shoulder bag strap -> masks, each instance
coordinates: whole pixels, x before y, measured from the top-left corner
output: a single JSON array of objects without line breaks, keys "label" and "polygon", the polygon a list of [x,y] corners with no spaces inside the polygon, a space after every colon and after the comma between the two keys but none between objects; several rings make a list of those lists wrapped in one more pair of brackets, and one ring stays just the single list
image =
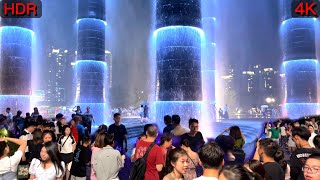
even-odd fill
[{"label": "shoulder bag strap", "polygon": [[147,159],[148,155],[152,148],[155,144],[154,141],[148,148],[146,152],[143,157],[145,160]]}]

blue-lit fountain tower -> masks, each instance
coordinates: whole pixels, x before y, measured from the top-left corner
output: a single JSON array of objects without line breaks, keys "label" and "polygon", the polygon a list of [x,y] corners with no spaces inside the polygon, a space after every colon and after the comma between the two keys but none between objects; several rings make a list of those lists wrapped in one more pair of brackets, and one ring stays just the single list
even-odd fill
[{"label": "blue-lit fountain tower", "polygon": [[[215,0],[202,0],[202,28],[204,32],[205,36],[202,41],[202,82],[203,104],[202,123],[201,128],[202,126],[203,131],[207,137],[213,137],[213,131],[209,131],[209,129],[213,130],[213,123],[215,122],[216,116],[216,110],[215,103],[216,105],[215,90],[215,80],[216,76],[215,63],[215,53],[216,49],[215,36],[215,27],[216,21],[214,8],[215,6]],[[212,128],[207,128],[211,126]]]},{"label": "blue-lit fountain tower", "polygon": [[156,101],[155,105],[156,111],[156,120],[158,121],[158,125],[163,126],[163,116],[167,114],[171,115],[176,114],[180,115],[181,119],[181,124],[188,127],[188,119],[192,117],[195,118],[200,118],[201,110],[202,93],[201,70],[201,42],[204,35],[203,31],[201,29],[201,0],[156,0],[156,29],[154,33],[154,37],[156,53],[156,79],[157,83],[156,90]]},{"label": "blue-lit fountain tower", "polygon": [[318,110],[318,99],[317,90],[319,86],[318,81],[318,61],[316,55],[315,30],[316,19],[312,18],[291,18],[291,1],[281,0],[282,23],[281,26],[281,36],[283,52],[283,71],[285,75],[284,82],[285,91],[283,115],[293,118],[297,118],[306,115],[315,115]]},{"label": "blue-lit fountain tower", "polygon": [[78,21],[77,19],[78,30],[77,59],[75,67],[76,97],[76,104],[81,106],[82,111],[84,112],[87,106],[90,106],[92,114],[93,114],[96,124],[100,124],[104,123],[109,124],[107,117],[107,111],[108,107],[107,98],[107,75],[108,77],[105,55],[105,30],[107,25],[105,15],[105,0],[78,0]]},{"label": "blue-lit fountain tower", "polygon": [[31,87],[31,78],[32,48],[34,35],[32,23],[32,19],[20,18],[1,18],[1,44],[0,77],[0,112],[3,113],[5,112],[5,108],[10,107],[12,112],[16,112],[17,110],[21,110],[25,113],[30,111],[30,99],[32,90]]}]

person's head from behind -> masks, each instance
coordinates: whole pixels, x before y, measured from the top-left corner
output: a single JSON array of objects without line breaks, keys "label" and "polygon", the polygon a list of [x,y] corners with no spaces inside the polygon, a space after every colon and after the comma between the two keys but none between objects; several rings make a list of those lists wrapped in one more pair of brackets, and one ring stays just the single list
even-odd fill
[{"label": "person's head from behind", "polygon": [[17,116],[21,116],[22,115],[22,111],[18,110],[17,112]]},{"label": "person's head from behind", "polygon": [[181,148],[187,151],[189,149],[191,149],[190,145],[190,141],[186,138],[184,139],[182,139],[180,143]]},{"label": "person's head from behind", "polygon": [[42,144],[43,140],[42,138],[42,134],[43,134],[41,130],[38,129],[34,131],[33,134],[33,143],[36,144]]},{"label": "person's head from behind", "polygon": [[265,176],[265,173],[266,175],[265,169],[262,163],[258,160],[250,160],[244,164],[244,167],[247,168],[248,171],[256,173],[260,175],[263,180]]},{"label": "person's head from behind", "polygon": [[274,128],[278,128],[278,122],[273,122],[273,126]]},{"label": "person's head from behind", "polygon": [[63,114],[59,113],[57,114],[56,115],[56,120],[61,120],[59,119],[63,118]]},{"label": "person's head from behind", "polygon": [[315,146],[315,148],[320,149],[320,135],[319,134],[315,136],[313,142]]},{"label": "person's head from behind", "polygon": [[34,114],[39,114],[38,108],[36,107],[34,107]]},{"label": "person's head from behind", "polygon": [[164,121],[165,125],[173,124],[172,123],[172,119],[170,115],[166,115],[165,117],[164,115]]},{"label": "person's head from behind", "polygon": [[91,140],[89,136],[84,136],[83,139],[83,146],[86,147],[90,145],[91,144]]},{"label": "person's head from behind", "polygon": [[155,139],[158,135],[158,130],[156,126],[154,125],[150,125],[152,126],[149,126],[146,132],[147,139],[148,138],[154,138]]},{"label": "person's head from behind", "polygon": [[0,157],[5,157],[9,154],[10,150],[10,149],[6,142],[5,141],[1,141],[0,144]]},{"label": "person's head from behind", "polygon": [[26,117],[30,117],[30,113],[28,111],[26,114]]},{"label": "person's head from behind", "polygon": [[230,130],[229,135],[235,139],[236,140],[242,138],[242,134],[239,126],[233,126],[229,128],[231,129]]},{"label": "person's head from behind", "polygon": [[44,130],[42,135],[43,143],[55,141],[54,133],[53,132],[49,130],[45,130],[45,132]]},{"label": "person's head from behind", "polygon": [[81,107],[79,106],[76,107],[77,111],[81,111]]},{"label": "person's head from behind", "polygon": [[200,162],[201,166],[205,169],[211,169],[220,170],[224,163],[224,154],[223,150],[219,147],[217,143],[213,142],[209,142],[201,147],[198,153],[199,155]]},{"label": "person's head from behind", "polygon": [[279,145],[277,144],[278,143],[269,138],[265,138],[267,139],[260,139],[258,143],[259,143],[258,154],[261,156],[259,157],[266,158],[264,157],[274,158],[275,155],[279,149]]},{"label": "person's head from behind", "polygon": [[160,147],[161,146],[166,149],[170,148],[172,145],[172,138],[170,134],[165,133],[165,134],[162,135],[160,139],[161,139],[160,143]]},{"label": "person's head from behind", "polygon": [[315,132],[314,126],[310,124],[309,126],[308,124],[308,129],[311,134]]},{"label": "person's head from behind", "polygon": [[86,111],[89,112],[90,112],[90,108],[91,107],[87,106]]},{"label": "person's head from behind", "polygon": [[191,119],[193,118],[189,119],[189,125],[190,133],[194,135],[198,132],[199,128],[199,121],[196,119]]},{"label": "person's head from behind", "polygon": [[284,171],[286,171],[287,167],[287,165],[288,165],[286,160],[283,158],[285,158],[284,151],[280,148],[279,148],[274,156],[274,160],[281,166]]},{"label": "person's head from behind", "polygon": [[112,134],[106,133],[104,140],[105,146],[113,146],[114,144],[115,138],[114,140],[114,135]]},{"label": "person's head from behind", "polygon": [[107,125],[103,124],[99,126],[97,131],[98,133],[103,132],[107,132],[108,128]]},{"label": "person's head from behind", "polygon": [[180,148],[175,148],[169,152],[169,158],[167,159],[166,166],[168,168],[168,172],[175,172],[173,173],[178,174],[182,175],[185,174],[187,170],[189,165],[188,156],[186,151]]},{"label": "person's head from behind", "polygon": [[230,136],[222,135],[218,135],[220,136],[216,137],[215,141],[220,147],[224,152],[225,153],[230,152],[228,151],[233,151],[235,143],[234,138]]},{"label": "person's head from behind", "polygon": [[220,171],[219,176],[219,180],[248,180],[253,179],[253,177],[251,173],[244,167],[239,165],[234,165],[232,166],[226,166]]},{"label": "person's head from behind", "polygon": [[319,180],[320,178],[320,155],[319,153],[315,153],[315,154],[310,155],[307,160],[304,166],[303,167],[304,178],[307,180]]},{"label": "person's head from behind", "polygon": [[105,143],[105,139],[104,141],[106,134],[105,132],[101,132],[97,134],[94,142],[94,147],[101,148],[105,147],[106,146]]},{"label": "person's head from behind", "polygon": [[147,138],[145,134],[141,134],[138,136],[138,140],[145,140]]},{"label": "person's head from behind", "polygon": [[26,130],[31,133],[33,133],[37,125],[35,122],[31,121],[32,122],[26,123]]},{"label": "person's head from behind", "polygon": [[180,116],[178,115],[172,115],[172,121],[175,126],[180,124]]},{"label": "person's head from behind", "polygon": [[12,110],[10,108],[6,108],[6,112],[8,113]]},{"label": "person's head from behind", "polygon": [[120,122],[121,117],[120,113],[115,113],[114,116],[114,122],[117,124],[121,123]]},{"label": "person's head from behind", "polygon": [[294,127],[292,130],[292,137],[294,138],[292,138],[296,144],[298,148],[300,148],[304,145],[308,144],[309,136],[310,138],[311,134],[310,132],[307,128],[300,126],[302,127]]},{"label": "person's head from behind", "polygon": [[56,169],[57,175],[58,173],[58,171],[63,171],[63,168],[61,164],[61,160],[59,154],[58,148],[56,144],[52,142],[45,142],[40,152],[40,157],[42,162],[45,163],[52,162],[52,163]]}]

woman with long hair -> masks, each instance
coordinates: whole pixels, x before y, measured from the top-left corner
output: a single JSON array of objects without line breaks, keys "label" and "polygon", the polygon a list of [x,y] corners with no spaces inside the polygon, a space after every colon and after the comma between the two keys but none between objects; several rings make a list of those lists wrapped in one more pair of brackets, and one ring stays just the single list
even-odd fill
[{"label": "woman with long hair", "polygon": [[186,173],[189,165],[188,156],[186,151],[180,148],[175,148],[169,152],[169,157],[167,160],[166,164],[167,172],[170,172],[162,179],[165,180],[184,180],[184,176]]},{"label": "woman with long hair", "polygon": [[45,142],[43,146],[40,153],[41,160],[35,159],[32,160],[29,170],[30,176],[30,180],[36,179],[39,180],[62,180],[65,170],[65,166],[64,162],[62,162],[60,157],[57,145],[52,142]]},{"label": "woman with long hair", "polygon": [[188,168],[185,174],[184,175],[185,180],[191,180],[197,177],[196,170],[197,165],[198,167],[199,161],[199,157],[197,153],[191,150],[190,143],[188,139],[183,139],[181,142],[181,149],[185,150],[187,153],[189,163]]},{"label": "woman with long hair", "polygon": [[[92,153],[91,158],[93,160],[96,153],[100,151],[104,146],[105,148],[105,141],[104,141],[106,134],[105,132],[101,132],[97,134],[93,145],[91,149]],[[91,174],[90,179],[93,180],[97,180],[97,178],[94,170],[93,169],[93,161],[91,161]]]},{"label": "woman with long hair", "polygon": [[231,128],[230,126],[230,131],[229,135],[234,138],[235,142],[235,143],[234,147],[236,148],[243,149],[243,147],[245,143],[245,138],[241,131],[239,126],[232,126]]},{"label": "woman with long hair", "polygon": [[[58,147],[61,157],[62,161],[65,163],[66,167],[68,167],[68,165],[73,159],[73,153],[76,147],[76,142],[71,133],[71,131],[70,127],[66,125],[66,126],[63,127],[63,135],[59,138],[58,143]],[[70,174],[70,173],[67,168],[66,172],[66,179],[68,179]]]}]

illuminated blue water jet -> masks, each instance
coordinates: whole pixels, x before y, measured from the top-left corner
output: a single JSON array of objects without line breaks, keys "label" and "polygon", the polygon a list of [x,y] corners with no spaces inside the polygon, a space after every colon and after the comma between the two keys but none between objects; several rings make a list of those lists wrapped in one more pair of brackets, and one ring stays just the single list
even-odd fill
[{"label": "illuminated blue water jet", "polygon": [[283,82],[285,86],[284,110],[284,115],[293,118],[298,118],[303,116],[314,115],[318,113],[319,109],[319,99],[318,95],[319,83],[318,74],[319,64],[316,55],[316,45],[315,28],[316,22],[314,18],[292,18],[290,12],[291,4],[287,1],[282,0],[280,5],[282,13],[282,22],[280,31],[281,35],[283,54],[283,73],[286,75]]},{"label": "illuminated blue water jet", "polygon": [[180,0],[171,1],[157,0],[156,5],[156,29],[153,36],[155,44],[156,58],[156,85],[156,101],[154,107],[158,124],[162,130],[163,124],[163,116],[167,114],[179,114],[181,117],[181,122],[184,126],[188,126],[187,122],[189,118],[200,118],[201,111],[202,91],[201,68],[201,46],[204,36],[204,34],[201,28],[201,1],[199,0],[190,1]]},{"label": "illuminated blue water jet", "polygon": [[97,124],[110,124],[110,118],[108,118],[107,113],[109,111],[107,91],[109,88],[107,78],[108,80],[108,72],[105,53],[105,33],[107,24],[105,20],[105,0],[78,0],[78,18],[77,22],[78,28],[77,60],[75,65],[74,80],[76,88],[76,96],[75,103],[84,109],[89,106]]},{"label": "illuminated blue water jet", "polygon": [[34,37],[34,33],[32,30],[32,21],[29,19],[24,20],[20,19],[12,19],[8,18],[6,19],[1,19],[0,37],[1,39],[1,51],[0,66],[2,67],[0,71],[0,98],[1,102],[0,105],[0,109],[4,110],[5,108],[10,107],[13,113],[14,111],[21,110],[24,112],[30,112],[30,101],[32,89],[31,83],[32,83],[31,76],[32,72],[31,70],[33,53],[32,55]]}]

